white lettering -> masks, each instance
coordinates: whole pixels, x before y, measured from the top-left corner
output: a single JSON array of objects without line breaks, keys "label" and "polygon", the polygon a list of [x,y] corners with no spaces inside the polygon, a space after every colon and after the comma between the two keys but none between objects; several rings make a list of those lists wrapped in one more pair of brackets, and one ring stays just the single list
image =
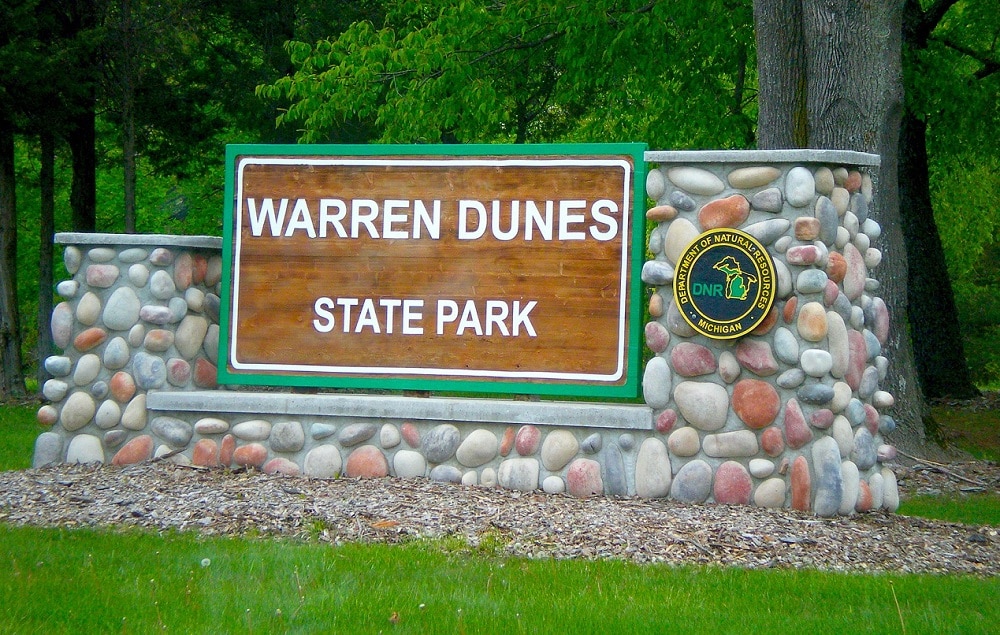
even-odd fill
[{"label": "white lettering", "polygon": [[[486,218],[487,214],[485,206],[481,202],[462,199],[459,202],[459,217],[458,240],[475,240],[481,238],[486,232],[488,225]],[[470,210],[475,210],[478,216],[477,229],[473,231],[469,229],[468,216]]]},{"label": "white lettering", "polygon": [[546,241],[551,241],[553,234],[553,216],[554,202],[548,199],[545,203],[545,217],[543,219],[537,205],[534,201],[526,201],[525,206],[525,232],[524,236],[526,241],[532,240],[532,226],[536,227],[542,239]]},{"label": "white lettering", "polygon": [[462,336],[466,328],[471,328],[475,331],[476,335],[483,335],[483,330],[474,300],[468,300],[464,306],[462,315],[455,335]]},{"label": "white lettering", "polygon": [[563,200],[559,202],[559,240],[585,240],[586,234],[582,231],[571,231],[569,226],[585,222],[585,215],[569,213],[573,210],[586,208],[586,202],[582,200]]},{"label": "white lettering", "polygon": [[398,209],[408,209],[409,205],[409,201],[401,200],[387,200],[384,202],[383,225],[382,237],[388,239],[404,239],[408,237],[407,231],[399,229],[394,229],[392,225],[406,223],[407,215],[394,213]]},{"label": "white lettering", "polygon": [[[370,237],[375,238],[380,238],[373,221],[377,218],[379,211],[378,205],[375,201],[366,199],[352,199],[351,238],[358,238],[360,225],[364,225],[367,230]],[[362,209],[366,209],[368,213],[362,213]]]},{"label": "white lettering", "polygon": [[343,332],[346,333],[350,332],[351,308],[359,304],[358,298],[338,298],[336,302],[344,308],[343,328]]},{"label": "white lettering", "polygon": [[[319,229],[319,235],[322,239],[327,237],[327,225],[331,225],[334,229],[340,238],[347,238],[347,234],[342,223],[347,214],[347,208],[345,202],[339,199],[321,199],[320,203],[319,220],[320,224]],[[331,215],[329,211],[331,207],[336,209],[336,213]]]},{"label": "white lettering", "polygon": [[435,240],[440,239],[441,223],[441,201],[436,199],[432,203],[433,216],[428,216],[428,212],[423,202],[419,200],[414,201],[413,237],[418,239],[422,236],[420,228],[422,224],[426,230],[429,237]]},{"label": "white lettering", "polygon": [[381,333],[380,325],[376,316],[374,301],[370,298],[366,298],[362,304],[354,330],[355,333],[361,333],[364,328],[368,327],[372,329],[373,333],[377,334]]},{"label": "white lettering", "polygon": [[519,227],[520,208],[520,201],[512,201],[511,206],[511,216],[509,228],[506,232],[501,231],[500,224],[501,217],[500,210],[500,201],[495,199],[492,203],[492,232],[494,237],[501,241],[507,241],[511,240],[517,235]]},{"label": "white lettering", "polygon": [[486,336],[493,335],[493,326],[495,325],[500,333],[504,336],[509,336],[509,332],[504,321],[509,316],[509,308],[507,303],[503,301],[491,300],[486,301]]},{"label": "white lettering", "polygon": [[458,313],[458,306],[456,302],[452,300],[439,300],[437,308],[437,324],[436,331],[437,335],[443,335],[444,329],[444,323],[449,322],[453,322],[457,319]]},{"label": "white lettering", "polygon": [[423,318],[422,310],[418,312],[424,305],[424,300],[403,300],[403,334],[409,334],[418,335],[423,334],[423,328],[420,326],[413,326],[412,322],[422,320]]},{"label": "white lettering", "polygon": [[321,333],[328,333],[333,330],[335,324],[335,320],[331,311],[336,303],[329,297],[319,297],[314,304],[314,312],[320,317],[312,322],[315,329]]},{"label": "white lettering", "polygon": [[[591,213],[595,221],[600,224],[607,226],[608,229],[604,231],[599,230],[596,225],[589,228],[590,235],[599,241],[606,241],[614,239],[618,233],[619,227],[618,220],[609,214],[616,214],[620,211],[616,202],[608,199],[602,199],[595,202],[591,208]],[[605,209],[609,213],[604,213]]]},{"label": "white lettering", "polygon": [[284,237],[291,237],[296,229],[304,229],[309,238],[315,238],[316,234],[306,199],[297,199],[293,209],[291,218],[284,232]]},{"label": "white lettering", "polygon": [[537,306],[537,301],[529,301],[521,311],[520,301],[514,301],[514,319],[512,329],[513,336],[519,336],[521,326],[523,326],[530,337],[536,337],[536,332],[530,320],[529,313]]},{"label": "white lettering", "polygon": [[248,198],[247,203],[251,227],[251,234],[255,237],[261,237],[263,230],[264,221],[267,220],[270,227],[270,232],[272,237],[276,237],[280,236],[283,225],[288,203],[288,199],[280,199],[279,209],[277,215],[275,215],[274,202],[272,198],[265,198],[261,200],[261,206],[258,214],[255,199]]}]

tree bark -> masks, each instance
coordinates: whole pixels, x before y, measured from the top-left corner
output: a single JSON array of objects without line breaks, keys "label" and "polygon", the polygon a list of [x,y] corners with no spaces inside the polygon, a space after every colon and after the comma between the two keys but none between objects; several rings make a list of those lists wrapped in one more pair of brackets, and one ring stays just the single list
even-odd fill
[{"label": "tree bark", "polygon": [[45,130],[40,134],[41,156],[41,167],[39,177],[40,199],[39,246],[39,288],[37,322],[37,357],[39,361],[37,375],[39,388],[48,378],[43,361],[53,352],[53,343],[51,329],[51,318],[53,307],[53,286],[54,282],[53,261],[54,209],[55,187],[54,179],[55,137],[51,131]]},{"label": "tree bark", "polygon": [[881,284],[880,293],[890,310],[892,325],[886,352],[892,363],[884,387],[896,397],[894,412],[900,427],[892,440],[900,446],[913,448],[924,445],[927,410],[916,372],[907,322],[907,259],[901,227],[898,189],[899,133],[903,107],[902,61],[902,2],[857,3],[851,0],[754,0],[754,13],[758,31],[758,72],[760,79],[758,146],[763,149],[802,147],[851,150],[880,154],[881,166],[874,176],[876,195],[871,213],[884,229],[877,245],[885,256],[877,274]]},{"label": "tree bark", "polygon": [[21,339],[17,290],[17,231],[13,127],[6,121],[0,121],[0,398],[23,397],[26,393],[22,366]]},{"label": "tree bark", "polygon": [[70,198],[73,230],[79,232],[96,232],[96,148],[95,125],[95,104],[92,97],[85,104],[81,104],[82,111],[73,116],[67,137],[72,155],[72,169],[73,173]]}]

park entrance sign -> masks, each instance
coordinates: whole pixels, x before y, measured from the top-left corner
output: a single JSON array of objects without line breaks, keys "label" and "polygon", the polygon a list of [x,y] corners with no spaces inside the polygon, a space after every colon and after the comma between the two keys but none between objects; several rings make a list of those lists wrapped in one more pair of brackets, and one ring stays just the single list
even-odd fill
[{"label": "park entrance sign", "polygon": [[228,147],[221,350],[228,352],[219,372],[220,383],[616,396],[637,395],[642,297],[637,272],[643,260],[644,145],[638,144],[522,146],[294,146],[240,145]]}]

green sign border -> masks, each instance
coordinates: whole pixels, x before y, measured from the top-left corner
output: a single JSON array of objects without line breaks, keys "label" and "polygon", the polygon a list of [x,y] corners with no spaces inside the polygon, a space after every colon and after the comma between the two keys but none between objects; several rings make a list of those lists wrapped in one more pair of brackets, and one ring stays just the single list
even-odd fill
[{"label": "green sign border", "polygon": [[[533,394],[568,397],[636,398],[640,391],[642,315],[644,294],[640,275],[645,253],[645,193],[646,165],[643,157],[647,147],[644,143],[584,143],[580,144],[497,144],[441,145],[227,144],[223,220],[223,264],[220,311],[219,350],[217,360],[217,380],[222,385],[258,385],[267,386],[436,391],[487,394]],[[585,155],[589,157],[630,155],[633,160],[633,195],[629,293],[630,301],[627,310],[629,329],[626,354],[628,370],[624,384],[612,386],[596,384],[510,382],[454,379],[416,379],[393,377],[359,377],[332,375],[311,376],[229,373],[228,366],[234,231],[235,162],[238,157],[243,155],[266,156],[286,155],[290,156],[321,155],[342,156],[536,156]]]}]

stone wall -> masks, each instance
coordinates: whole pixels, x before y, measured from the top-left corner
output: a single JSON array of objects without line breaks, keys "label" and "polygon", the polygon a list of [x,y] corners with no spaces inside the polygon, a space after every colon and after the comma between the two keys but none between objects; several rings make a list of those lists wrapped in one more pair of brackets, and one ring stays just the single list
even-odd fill
[{"label": "stone wall", "polygon": [[[38,421],[51,428],[36,440],[34,466],[57,462],[109,462],[120,465],[160,458],[206,466],[248,466],[266,471],[322,477],[428,477],[437,480],[577,495],[628,495],[806,509],[825,515],[899,506],[894,474],[880,464],[895,455],[881,438],[895,423],[881,412],[892,405],[892,396],[878,388],[889,363],[881,354],[889,317],[870,272],[882,257],[872,246],[880,226],[868,215],[876,157],[843,152],[789,151],[781,152],[649,153],[648,196],[656,202],[646,215],[653,227],[643,279],[651,288],[645,340],[653,356],[643,372],[644,406],[328,394],[262,393],[228,390],[216,386],[221,258],[220,239],[200,237],[59,234],[70,278],[56,289],[64,299],[53,311],[52,332],[62,352],[43,362],[53,377],[42,388],[49,402],[38,410]],[[678,253],[699,233],[715,227],[738,227],[766,245],[778,271],[778,298],[767,320],[751,334],[728,343],[694,334],[671,301],[673,268]]]}]

